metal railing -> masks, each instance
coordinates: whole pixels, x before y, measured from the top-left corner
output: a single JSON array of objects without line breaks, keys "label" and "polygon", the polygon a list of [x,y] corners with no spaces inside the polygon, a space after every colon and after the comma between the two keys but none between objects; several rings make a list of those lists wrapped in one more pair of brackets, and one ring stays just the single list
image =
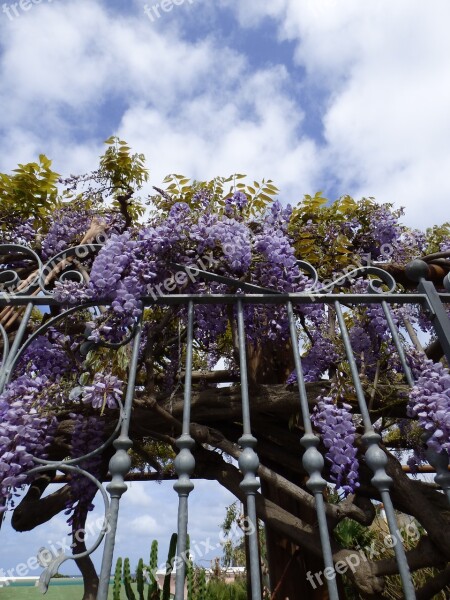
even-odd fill
[{"label": "metal railing", "polygon": [[[178,478],[174,486],[179,498],[177,557],[186,552],[189,495],[194,487],[191,478],[195,468],[195,461],[192,451],[195,442],[190,434],[192,377],[194,334],[194,307],[199,304],[229,304],[235,307],[239,347],[243,431],[239,441],[241,449],[239,467],[243,477],[241,486],[246,498],[246,514],[253,523],[257,522],[255,497],[260,486],[257,476],[259,461],[256,451],[257,440],[252,434],[246,358],[245,305],[282,305],[286,306],[292,348],[298,383],[299,405],[304,431],[301,443],[304,447],[303,466],[309,476],[306,486],[314,496],[323,558],[325,568],[335,569],[326,516],[324,494],[327,484],[322,475],[324,460],[318,449],[319,440],[312,427],[306,387],[303,375],[294,307],[298,305],[325,304],[333,308],[337,319],[364,427],[365,460],[373,472],[372,483],[378,491],[385,509],[390,533],[397,543],[393,544],[405,598],[414,600],[415,593],[390,494],[392,481],[386,472],[387,457],[379,445],[382,437],[374,430],[348,331],[344,311],[355,305],[381,304],[408,385],[414,386],[414,379],[408,364],[399,330],[393,319],[391,309],[393,304],[420,304],[428,315],[450,364],[450,323],[444,304],[450,302],[450,293],[437,293],[434,285],[426,280],[428,266],[418,259],[405,269],[409,278],[417,283],[417,293],[397,292],[395,280],[383,270],[375,267],[361,268],[319,289],[317,273],[311,265],[302,262],[298,263],[313,280],[312,289],[304,293],[283,294],[195,269],[196,276],[230,285],[241,292],[228,294],[169,295],[142,298],[143,309],[153,305],[183,305],[187,307],[187,325],[183,416],[181,436],[177,440],[178,454],[174,463]],[[104,525],[95,543],[83,553],[73,556],[59,555],[45,570],[41,577],[41,588],[45,591],[51,577],[65,560],[79,558],[92,553],[105,538],[98,596],[98,600],[107,600],[121,496],[127,489],[125,478],[132,464],[128,452],[132,445],[129,433],[142,328],[142,314],[126,342],[132,346],[127,388],[118,423],[109,439],[99,448],[87,455],[63,461],[35,459],[36,465],[29,475],[47,471],[76,472],[87,477],[96,484],[102,495],[105,509]],[[12,269],[0,271],[0,307],[23,308],[23,313],[11,346],[4,326],[0,325],[3,347],[0,377],[0,393],[7,385],[22,354],[34,340],[74,312],[90,307],[108,306],[109,298],[100,298],[82,305],[69,307],[58,302],[49,288],[49,273],[57,273],[61,280],[73,278],[76,268],[71,260],[83,246],[63,252],[44,265],[31,249],[13,245],[2,245],[0,254],[22,254],[37,264],[34,274],[23,283]],[[108,466],[112,480],[105,486],[79,466],[87,458],[101,453],[111,444],[116,448]],[[257,528],[249,533],[249,574],[252,584],[252,600],[261,600],[260,563]],[[436,469],[436,481],[450,498],[450,480],[447,457],[428,450],[427,459]],[[371,279],[366,293],[334,293],[333,289],[347,278],[359,276],[376,276]],[[57,306],[61,310],[27,337],[27,329],[34,307]],[[176,571],[176,600],[182,600],[184,595],[185,567],[181,560]],[[327,580],[330,600],[337,600],[339,596],[335,577]],[[86,252],[92,252],[98,249],[88,246]],[[447,275],[446,287],[450,292],[450,282]],[[190,269],[176,264],[177,268]]]}]

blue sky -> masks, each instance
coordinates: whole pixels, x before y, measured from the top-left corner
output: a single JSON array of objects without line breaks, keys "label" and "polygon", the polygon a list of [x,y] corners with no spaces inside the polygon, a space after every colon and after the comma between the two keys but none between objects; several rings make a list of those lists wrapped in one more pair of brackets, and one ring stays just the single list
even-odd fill
[{"label": "blue sky", "polygon": [[[0,171],[9,172],[20,162],[32,161],[41,151],[53,159],[55,169],[63,175],[95,169],[105,139],[115,133],[146,155],[151,171],[151,185],[159,185],[167,173],[175,172],[201,179],[245,171],[251,179],[272,178],[280,188],[282,202],[296,202],[305,194],[322,190],[331,200],[344,194],[373,196],[379,201],[406,207],[406,223],[420,228],[447,220],[450,191],[450,120],[447,115],[450,104],[450,5],[447,0],[365,0],[184,0],[156,17],[157,1],[47,0],[35,4],[6,2],[0,10]],[[134,484],[124,498],[122,527],[118,540],[119,553],[134,559],[147,555],[151,538],[166,539],[175,527],[175,496],[168,485]],[[14,537],[6,524],[1,533],[0,568],[10,568],[29,557],[42,545],[62,538],[67,530],[63,519],[54,519],[49,526]],[[216,536],[230,496],[202,481],[193,496],[195,537]],[[145,4],[151,12],[153,20],[144,13]]]}]

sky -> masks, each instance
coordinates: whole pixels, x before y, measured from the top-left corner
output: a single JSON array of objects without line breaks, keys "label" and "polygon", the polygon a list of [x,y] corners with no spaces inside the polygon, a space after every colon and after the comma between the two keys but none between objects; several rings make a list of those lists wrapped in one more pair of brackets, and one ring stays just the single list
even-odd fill
[{"label": "sky", "polygon": [[[294,203],[320,189],[331,201],[347,193],[358,199],[363,196],[405,207],[405,224],[422,228],[447,221],[450,192],[450,35],[450,3],[446,0],[275,0],[167,0],[163,9],[157,0],[25,0],[0,3],[0,172],[10,172],[19,164],[35,160],[41,152],[53,159],[53,168],[63,175],[86,172],[96,167],[107,137],[117,134],[148,159],[152,185],[159,186],[167,173],[181,173],[200,180],[240,172],[253,179],[271,178],[279,186],[282,203]],[[175,528],[176,496],[169,485],[133,484],[123,499],[122,523],[118,538],[119,553],[134,560],[148,554],[151,538],[163,542]],[[61,517],[29,534],[12,535],[7,523],[1,531],[0,568],[11,568],[25,560],[41,546],[64,537],[68,528]],[[196,538],[216,537],[231,496],[210,483],[199,482],[192,497],[192,525]]]}]

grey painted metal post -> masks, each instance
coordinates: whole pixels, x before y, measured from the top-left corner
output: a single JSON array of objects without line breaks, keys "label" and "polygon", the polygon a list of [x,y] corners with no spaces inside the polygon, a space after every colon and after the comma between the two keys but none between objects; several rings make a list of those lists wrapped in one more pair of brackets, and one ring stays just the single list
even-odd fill
[{"label": "grey painted metal post", "polygon": [[[410,280],[418,283],[417,289],[421,293],[425,294],[427,299],[428,305],[429,315],[447,360],[450,366],[450,320],[443,304],[432,282],[426,280],[429,274],[429,265],[418,258],[407,265],[405,271],[407,276]],[[449,285],[447,278],[444,286]]]},{"label": "grey painted metal post", "polygon": [[336,301],[334,305],[347,358],[349,365],[364,426],[365,432],[362,439],[367,448],[365,455],[366,462],[373,472],[372,484],[379,490],[384,506],[389,529],[393,540],[394,549],[404,592],[406,600],[415,600],[416,597],[401,535],[396,522],[395,513],[389,490],[393,480],[386,474],[387,456],[380,446],[381,436],[374,431],[359,375],[357,365],[353,353],[347,328],[340,303]]},{"label": "grey painted metal post", "polygon": [[261,600],[260,561],[258,539],[258,523],[256,511],[256,493],[260,486],[256,475],[259,465],[259,460],[254,448],[257,442],[256,438],[251,434],[250,407],[248,389],[246,350],[244,317],[242,300],[237,301],[237,312],[239,347],[241,390],[243,426],[243,434],[238,441],[242,448],[242,452],[239,457],[239,467],[244,476],[240,486],[245,493],[247,513],[251,528],[248,535],[249,549],[250,575],[252,595],[252,600]]},{"label": "grey painted metal post", "polygon": [[[301,412],[305,433],[300,441],[305,450],[302,462],[309,476],[306,486],[314,493],[322,549],[325,568],[330,568],[334,570],[334,565],[329,534],[323,494],[327,484],[321,473],[324,466],[324,458],[317,448],[320,442],[319,438],[313,432],[310,416],[306,389],[301,362],[298,337],[292,303],[288,302],[287,307],[291,339],[298,385]],[[335,576],[334,578],[326,578],[330,600],[339,600],[339,595]]]},{"label": "grey painted metal post", "polygon": [[119,437],[113,442],[116,452],[111,459],[109,465],[112,481],[106,488],[111,497],[109,513],[106,518],[107,533],[104,547],[97,600],[107,600],[113,557],[119,510],[120,500],[127,487],[124,479],[132,463],[127,451],[132,447],[132,442],[129,436],[129,430],[132,406],[134,396],[139,350],[142,331],[142,316],[137,326],[133,343],[126,394]]},{"label": "grey painted metal post", "polygon": [[188,497],[194,486],[190,478],[195,468],[195,460],[191,451],[195,444],[190,434],[191,396],[192,382],[194,306],[193,302],[189,300],[188,307],[187,341],[183,416],[182,433],[175,444],[180,450],[175,460],[175,469],[178,475],[178,481],[173,485],[179,496],[178,517],[177,556],[174,564],[176,569],[176,577],[175,600],[183,600],[187,557],[186,553],[188,521]]}]

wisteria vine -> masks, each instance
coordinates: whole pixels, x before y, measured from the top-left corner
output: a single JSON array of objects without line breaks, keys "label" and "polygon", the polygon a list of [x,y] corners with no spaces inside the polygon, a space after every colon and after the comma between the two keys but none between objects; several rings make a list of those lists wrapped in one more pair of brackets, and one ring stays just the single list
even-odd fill
[{"label": "wisteria vine", "polygon": [[[34,466],[33,457],[43,458],[52,452],[57,425],[70,414],[74,426],[68,453],[74,458],[101,444],[109,412],[115,414],[122,397],[127,370],[126,355],[111,359],[104,347],[118,346],[130,336],[144,309],[143,297],[168,294],[203,294],[242,293],[243,282],[278,292],[303,293],[311,289],[312,282],[298,260],[326,259],[329,248],[336,263],[326,274],[333,281],[342,275],[342,269],[369,256],[374,261],[405,261],[426,251],[430,241],[422,232],[408,230],[399,221],[401,211],[367,201],[339,200],[341,213],[333,212],[316,196],[293,208],[269,197],[275,189],[270,185],[258,191],[239,182],[241,176],[188,185],[180,177],[153,200],[156,207],[143,222],[143,213],[129,200],[144,178],[138,162],[130,159],[121,179],[114,178],[108,162],[91,177],[66,180],[71,194],[88,183],[86,192],[48,213],[46,223],[35,223],[31,216],[15,217],[0,230],[1,242],[16,242],[32,248],[44,262],[73,245],[100,241],[86,235],[94,223],[102,233],[101,241],[84,261],[79,256],[63,262],[63,272],[78,268],[82,276],[77,279],[50,277],[49,288],[61,306],[80,305],[80,315],[67,323],[50,328],[24,351],[10,382],[0,396],[0,495],[10,502],[15,490],[28,483],[27,472]],[[179,374],[186,320],[185,308],[171,309],[152,306],[144,310],[145,324],[139,364],[142,371],[139,385],[153,393],[172,394]],[[358,488],[358,463],[356,447],[355,406],[345,395],[329,392],[319,397],[311,419],[326,450],[330,480],[347,494]],[[318,303],[294,307],[300,338],[303,374],[307,384],[347,377],[346,358],[339,330],[332,310]],[[402,372],[381,305],[373,304],[345,313],[354,355],[364,381],[377,387],[380,376],[385,387],[397,385]],[[409,396],[407,417],[416,420],[427,436],[426,445],[437,452],[450,452],[450,374],[442,364],[421,360],[413,367],[416,383]],[[196,362],[211,369],[224,357],[231,370],[237,371],[235,311],[225,304],[202,304],[195,307]],[[280,373],[292,371],[285,358],[290,340],[289,322],[284,304],[245,306],[246,342],[250,354],[263,347],[266,356],[284,363]],[[84,489],[80,478],[72,477],[72,499],[67,509],[76,522],[76,508],[88,510],[94,489]],[[419,310],[393,306],[392,318],[400,330],[406,320],[428,332],[430,325]],[[25,278],[33,274],[29,263],[20,255],[0,262],[0,270],[17,269]],[[360,293],[367,292],[367,281],[359,280],[345,282],[340,289]],[[198,265],[231,282],[210,281],[194,274]],[[444,231],[435,246],[442,254],[450,250],[449,237]],[[83,310],[81,304],[103,300],[107,305]],[[99,458],[87,466],[99,471]],[[292,372],[286,383],[295,383],[296,373]],[[225,182],[232,184],[229,193],[224,190]],[[157,330],[160,322],[166,323],[163,331]],[[119,187],[111,192],[113,179]]]}]

